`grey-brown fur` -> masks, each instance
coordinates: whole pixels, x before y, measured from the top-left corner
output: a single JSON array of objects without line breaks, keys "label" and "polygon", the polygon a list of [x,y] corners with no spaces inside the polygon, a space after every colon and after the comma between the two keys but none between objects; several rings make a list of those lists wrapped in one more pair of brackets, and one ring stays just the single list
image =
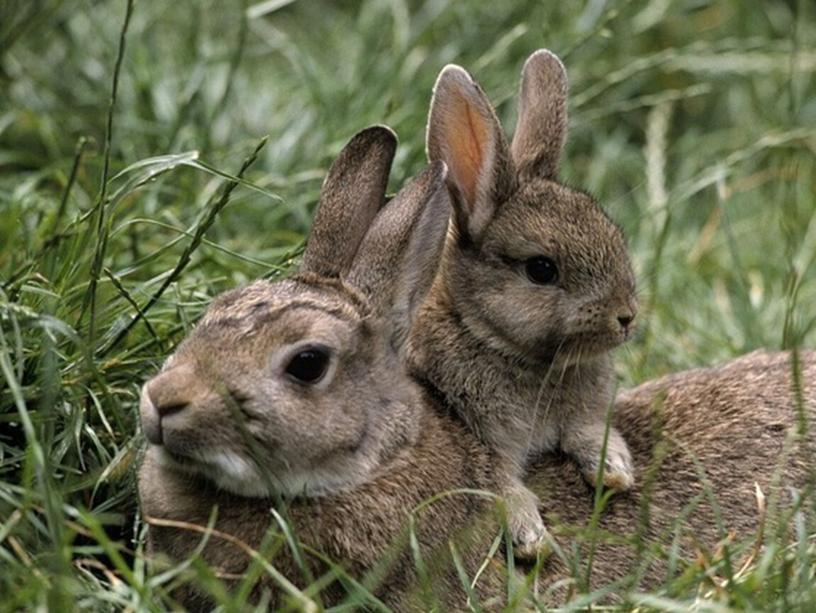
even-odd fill
[{"label": "grey-brown fur", "polygon": [[[220,508],[215,528],[257,548],[274,520],[270,510],[280,499],[292,501],[290,518],[302,542],[343,563],[357,578],[377,564],[400,539],[397,558],[374,591],[390,605],[424,611],[434,599],[418,590],[406,532],[411,511],[429,498],[457,488],[493,491],[492,458],[462,427],[445,419],[404,371],[399,360],[400,334],[433,278],[444,237],[437,220],[439,205],[426,206],[444,193],[444,164],[434,164],[378,212],[393,151],[393,134],[384,128],[371,128],[358,134],[333,164],[325,183],[300,275],[274,283],[263,281],[220,295],[156,377],[145,383],[140,408],[143,429],[150,444],[140,469],[139,488],[142,510],[151,526],[148,549],[180,561],[193,553],[202,535],[161,521],[206,525],[214,504]],[[464,565],[473,577],[486,555],[498,525],[493,519],[491,498],[471,495],[447,496],[417,514],[418,542],[434,579],[434,592],[446,608],[465,608],[467,596],[450,563],[449,539],[457,542]],[[221,574],[240,575],[250,560],[240,548],[215,538],[201,555]],[[331,357],[322,376],[309,383],[295,379],[288,369],[294,355],[317,348]],[[274,561],[290,580],[304,587],[309,582],[286,550]],[[499,596],[504,575],[491,564],[475,591]],[[207,598],[192,589],[177,594],[189,608],[206,608]],[[327,590],[326,599],[334,603],[343,595],[338,583]],[[324,573],[327,567],[309,556],[313,572]],[[265,577],[258,590],[275,588],[274,582]]]},{"label": "grey-brown fur", "polygon": [[[395,541],[403,547],[373,591],[395,610],[425,611],[435,595],[446,609],[465,609],[465,595],[448,562],[448,539],[455,538],[471,577],[497,532],[489,499],[471,495],[443,496],[418,515],[418,540],[434,581],[434,596],[417,591],[415,564],[404,548],[409,511],[438,493],[461,488],[496,490],[495,458],[467,430],[449,418],[404,377],[396,361],[393,304],[413,291],[387,284],[385,270],[394,270],[393,280],[427,279],[430,264],[386,252],[393,243],[417,256],[430,239],[399,234],[399,226],[411,234],[430,227],[421,206],[438,198],[433,187],[442,179],[437,166],[421,176],[411,199],[397,197],[375,221],[346,276],[363,285],[363,265],[378,271],[368,282],[376,293],[359,292],[342,279],[328,279],[309,271],[281,283],[260,282],[221,296],[161,373],[146,386],[142,418],[148,438],[158,438],[154,409],[176,407],[176,417],[189,410],[188,444],[213,449],[243,449],[242,425],[251,431],[253,418],[241,412],[262,409],[263,420],[280,420],[270,434],[263,486],[274,488],[293,466],[282,468],[274,462],[279,452],[298,462],[309,462],[314,475],[332,473],[338,453],[321,458],[318,450],[334,449],[342,456],[352,451],[345,441],[357,441],[361,414],[373,410],[375,438],[397,444],[372,446],[380,452],[355,465],[365,473],[359,483],[348,483],[349,472],[336,492],[295,498],[288,506],[288,515],[300,540],[339,563],[358,579],[392,553]],[[669,547],[675,534],[664,529],[679,511],[701,494],[696,457],[720,502],[726,530],[734,529],[736,540],[750,538],[760,523],[753,492],[755,480],[769,498],[775,490],[768,485],[783,455],[784,443],[799,423],[789,354],[754,353],[724,366],[673,375],[620,394],[615,407],[616,424],[625,435],[635,457],[637,487],[612,499],[601,518],[600,528],[624,535],[635,533],[644,516],[650,519],[642,532],[645,543]],[[142,513],[150,524],[149,553],[182,560],[193,553],[203,537],[183,524],[207,525],[213,505],[219,506],[215,528],[257,549],[274,520],[270,508],[280,508],[276,496],[243,497],[214,486],[214,474],[201,465],[184,469],[163,460],[157,444],[148,449],[138,477]],[[325,323],[339,335],[348,334],[349,347],[363,352],[350,395],[335,394],[327,405],[318,394],[285,404],[266,404],[234,394],[240,381],[256,390],[271,348],[298,339],[304,332],[283,317],[299,314],[301,328]],[[562,521],[582,528],[591,520],[593,496],[573,462],[549,453],[528,470],[528,480],[561,545],[571,546],[575,537],[560,528]],[[596,587],[630,575],[637,556],[634,546],[602,543],[595,557],[591,584]],[[212,535],[201,555],[220,573],[240,577],[251,560],[237,545]],[[714,548],[720,538],[706,502],[689,517],[682,533],[696,536],[703,547]],[[791,457],[780,472],[779,490],[805,485],[813,459],[794,444]],[[816,409],[816,354],[806,351],[802,356],[803,409],[812,434]],[[502,569],[495,560],[477,585],[479,595],[501,601],[505,592]],[[272,562],[290,581],[301,587],[309,583],[285,545]],[[552,556],[541,570],[542,589],[569,575],[560,557]],[[208,607],[207,597],[187,587],[176,594],[191,610]],[[647,570],[643,588],[660,581],[666,563],[657,557]],[[344,590],[336,583],[325,591],[323,604],[341,600]],[[275,602],[283,591],[266,576],[254,593],[270,589]],[[667,455],[650,478],[653,454],[667,444]],[[308,567],[316,574],[326,569],[316,558],[306,554]],[[651,492],[652,508],[643,514],[644,488]],[[694,557],[694,546],[682,538],[684,558]],[[339,249],[350,242],[340,228],[335,236]],[[391,418],[376,426],[378,414]]]},{"label": "grey-brown fur", "polygon": [[[744,564],[753,550],[761,518],[754,484],[758,485],[769,507],[777,500],[777,510],[790,508],[793,496],[814,485],[816,431],[816,351],[801,352],[802,405],[798,401],[791,353],[757,351],[720,366],[676,373],[619,393],[615,405],[615,423],[630,447],[636,472],[635,485],[631,491],[612,497],[600,517],[599,543],[594,559],[591,587],[598,588],[613,581],[636,576],[639,539],[648,561],[651,545],[668,552],[677,538],[681,561],[675,573],[683,572],[684,564],[694,564],[701,551],[714,560],[720,542],[731,542],[734,572]],[[550,453],[530,466],[527,482],[541,499],[541,509],[550,524],[559,526],[558,541],[566,548],[575,543],[566,526],[586,526],[593,511],[594,492],[584,482],[574,464]],[[639,587],[645,591],[666,580],[667,562],[658,555],[651,558]],[[555,555],[546,563],[542,577],[544,586],[571,574]],[[723,532],[718,531],[714,509],[707,490],[715,497]],[[800,409],[808,435],[798,439]],[[622,536],[630,540],[626,545],[614,540]],[[769,531],[778,528],[770,523],[764,528]]]},{"label": "grey-brown fur", "polygon": [[[558,58],[543,49],[530,56],[523,69],[518,127],[510,149],[486,95],[462,68],[451,65],[442,71],[435,86],[427,130],[428,158],[445,162],[455,215],[435,284],[416,317],[407,348],[410,370],[439,394],[451,410],[501,457],[502,492],[509,500],[511,530],[521,557],[534,557],[546,544],[546,531],[536,508],[536,499],[521,481],[527,462],[544,452],[561,449],[576,460],[589,483],[597,478],[604,442],[606,414],[612,403],[614,384],[609,351],[631,336],[631,322],[637,310],[634,279],[623,235],[588,195],[553,181],[566,134],[566,75]],[[619,491],[632,487],[632,465],[624,439],[614,427],[609,433],[604,466],[604,484]],[[552,283],[537,283],[525,273],[528,259],[546,256],[559,271]]]},{"label": "grey-brown fur", "polygon": [[[140,467],[139,486],[142,513],[149,523],[156,518],[206,526],[214,504],[219,508],[214,529],[234,536],[256,549],[260,547],[268,530],[277,526],[271,508],[286,514],[300,543],[325,555],[359,580],[394,555],[380,581],[372,586],[375,595],[394,610],[428,611],[433,602],[441,603],[446,610],[466,610],[466,595],[449,559],[448,539],[455,541],[471,576],[487,557],[491,541],[498,533],[490,500],[467,494],[443,497],[416,514],[417,537],[426,563],[432,572],[432,594],[425,594],[419,589],[415,564],[407,541],[410,511],[423,502],[443,492],[467,487],[491,492],[495,487],[489,453],[459,425],[440,417],[437,411],[423,411],[419,424],[423,433],[415,444],[405,445],[380,466],[373,479],[347,491],[325,496],[298,499],[289,503],[287,511],[272,498],[240,497],[215,488],[206,480],[192,479],[159,463],[151,449]],[[185,528],[151,525],[149,536],[149,551],[152,555],[163,554],[179,562],[192,554],[203,538],[202,534]],[[251,561],[248,555],[237,546],[213,535],[201,556],[221,576],[242,576]],[[501,601],[504,590],[504,570],[498,561],[492,560],[475,591],[485,600]],[[271,562],[287,579],[302,589],[312,583],[285,545]],[[208,609],[211,604],[207,596],[188,586],[175,595],[190,610]],[[267,590],[277,603],[285,591],[266,575],[254,590],[254,600]],[[340,602],[346,594],[340,583],[334,583],[319,594],[324,605]],[[305,554],[308,569],[316,578],[329,569],[317,556]]]},{"label": "grey-brown fur", "polygon": [[[597,545],[590,585],[593,589],[632,576],[640,555],[647,557],[651,544],[667,550],[675,539],[674,523],[682,510],[702,495],[704,479],[710,482],[724,521],[724,531],[732,534],[734,543],[752,542],[762,519],[756,505],[755,482],[769,499],[779,492],[789,502],[789,487],[803,488],[813,470],[813,428],[816,426],[816,352],[802,352],[803,406],[809,430],[807,447],[794,440],[799,418],[790,353],[755,352],[719,367],[680,372],[620,393],[615,408],[616,425],[625,433],[634,457],[638,481],[633,490],[611,499],[600,518],[599,529],[614,535],[634,536],[641,530],[646,553],[639,555],[635,537],[626,545],[601,537]],[[288,510],[298,535],[308,544],[329,553],[353,575],[359,577],[388,554],[392,543],[401,539],[406,521],[404,510],[416,506],[433,493],[466,484],[487,488],[494,486],[491,461],[484,450],[462,427],[429,412],[417,445],[406,449],[381,468],[379,478],[343,494],[313,500],[298,499]],[[218,529],[258,548],[272,520],[269,511],[273,500],[232,496],[156,464],[148,454],[140,470],[140,497],[144,515],[206,525],[212,504],[219,504]],[[528,483],[542,501],[542,509],[562,546],[571,547],[575,536],[564,526],[587,527],[593,512],[593,495],[574,463],[557,454],[546,454],[528,469]],[[466,496],[444,498],[432,506],[419,524],[428,550],[434,550],[457,529],[476,525],[476,533],[466,540],[475,548],[474,558],[493,536],[491,525],[482,523],[484,507],[473,507],[480,499]],[[721,540],[707,497],[704,497],[680,527],[681,559],[694,563],[698,548],[712,552]],[[405,558],[386,576],[376,593],[397,610],[424,610],[415,590],[412,562]],[[183,560],[200,542],[200,533],[175,528],[150,527],[150,550]],[[250,560],[239,548],[213,537],[202,554],[216,569],[240,575]],[[572,575],[561,559],[553,554],[540,571],[540,591]],[[448,596],[451,608],[462,605],[457,582],[449,573],[435,576],[440,597]],[[640,586],[643,590],[663,581],[667,561],[654,556]],[[297,585],[305,585],[303,574],[285,552],[273,564]],[[501,597],[500,569],[493,567],[480,592],[486,597]],[[180,593],[186,604],[196,610],[208,602],[194,591]],[[342,598],[342,591],[336,586],[326,592],[327,602]],[[567,585],[558,591],[551,604],[559,604],[568,592]],[[780,482],[773,489],[770,484],[779,469]],[[642,508],[646,497],[651,501],[648,514]],[[744,555],[735,555],[735,565],[744,561]],[[261,585],[282,592],[268,581]]]}]

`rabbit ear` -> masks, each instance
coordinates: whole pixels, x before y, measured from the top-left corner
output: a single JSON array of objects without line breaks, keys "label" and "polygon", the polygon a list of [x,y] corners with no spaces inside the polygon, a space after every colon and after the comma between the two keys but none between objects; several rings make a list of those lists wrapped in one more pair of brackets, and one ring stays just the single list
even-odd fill
[{"label": "rabbit ear", "polygon": [[434,162],[398,193],[378,214],[365,237],[346,280],[365,294],[378,314],[389,316],[394,324],[394,344],[399,347],[407,334],[416,309],[425,297],[434,279],[444,243],[450,214],[450,202],[445,183],[447,171],[443,162]]},{"label": "rabbit ear", "polygon": [[393,131],[384,126],[372,126],[356,134],[344,148],[332,165],[322,187],[319,203],[300,270],[336,278],[347,271],[370,224],[384,201],[389,172],[397,145],[397,138]]},{"label": "rabbit ear", "polygon": [[557,175],[561,153],[566,139],[567,125],[567,76],[563,64],[556,55],[544,48],[532,54],[526,61],[522,71],[518,121],[512,144],[512,155],[520,176],[526,178],[538,177],[553,178]]},{"label": "rabbit ear", "polygon": [[448,65],[441,72],[436,82],[430,109],[426,138],[428,158],[431,162],[441,160],[449,167],[448,184],[452,195],[456,225],[461,235],[477,243],[485,228],[494,215],[497,207],[514,189],[515,175],[507,143],[496,115],[483,91],[464,69],[455,65]]}]

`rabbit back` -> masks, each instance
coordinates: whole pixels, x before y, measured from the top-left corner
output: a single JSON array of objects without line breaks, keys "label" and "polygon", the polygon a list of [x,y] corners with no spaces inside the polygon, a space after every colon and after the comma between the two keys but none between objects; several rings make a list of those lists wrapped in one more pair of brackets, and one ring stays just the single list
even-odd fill
[{"label": "rabbit back", "polygon": [[[678,536],[680,558],[694,560],[701,549],[711,554],[719,543],[733,538],[736,566],[745,560],[763,520],[757,501],[757,486],[770,506],[775,499],[782,509],[791,509],[793,491],[800,491],[812,482],[814,471],[814,428],[816,424],[816,351],[803,351],[800,355],[801,394],[797,391],[790,352],[755,351],[718,367],[702,368],[669,375],[619,393],[614,406],[614,422],[627,441],[637,468],[636,485],[632,490],[609,499],[600,517],[599,531],[615,535],[614,542],[599,539],[593,565],[592,588],[636,575],[642,549],[657,545],[667,551]],[[565,547],[576,538],[566,526],[586,526],[593,512],[593,492],[584,482],[576,467],[551,453],[534,464],[528,474],[528,484],[541,497],[543,514],[562,529],[555,534]],[[653,555],[639,586],[646,589],[665,580],[667,569],[665,560]],[[543,570],[547,583],[569,575],[563,561],[553,558]],[[803,423],[807,434],[801,439],[796,434]],[[583,541],[585,554],[590,543]]]}]

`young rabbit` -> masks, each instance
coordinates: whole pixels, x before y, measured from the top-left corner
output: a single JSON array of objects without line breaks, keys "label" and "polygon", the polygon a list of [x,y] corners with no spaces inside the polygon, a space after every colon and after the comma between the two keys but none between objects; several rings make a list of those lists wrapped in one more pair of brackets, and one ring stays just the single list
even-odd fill
[{"label": "young rabbit", "polygon": [[[203,536],[171,524],[178,521],[206,526],[214,505],[219,508],[214,528],[257,549],[274,520],[270,510],[280,498],[293,501],[288,511],[296,536],[358,577],[393,558],[376,590],[385,603],[403,609],[427,609],[436,598],[448,608],[465,608],[467,594],[449,562],[449,541],[454,540],[471,578],[475,575],[497,533],[488,497],[455,495],[442,497],[417,514],[417,541],[434,581],[431,594],[417,593],[414,561],[406,546],[409,515],[425,500],[453,489],[495,490],[490,453],[459,425],[441,416],[400,366],[397,350],[413,314],[433,278],[444,239],[447,214],[443,163],[432,164],[380,211],[396,143],[392,131],[376,126],[360,133],[344,148],[327,176],[300,273],[278,282],[260,281],[219,296],[159,373],[145,384],[139,406],[144,433],[149,443],[137,480],[142,511],[149,524],[149,550],[180,560],[194,554]],[[251,559],[238,547],[214,535],[201,554],[207,562],[226,576],[244,574]],[[295,584],[312,583],[284,548],[272,562]],[[475,593],[501,594],[504,575],[490,564],[475,587]],[[193,589],[178,594],[188,608],[205,608],[208,600]],[[342,599],[342,586],[333,583],[324,594],[328,601]],[[315,574],[327,570],[310,557],[307,564]]]},{"label": "young rabbit", "polygon": [[615,490],[628,490],[633,484],[632,460],[623,437],[613,426],[605,439],[607,412],[613,403],[614,379],[609,352],[630,337],[637,308],[634,279],[624,237],[589,195],[555,181],[567,126],[567,79],[559,58],[542,49],[528,58],[522,73],[518,122],[512,144],[508,146],[490,101],[465,70],[452,64],[441,71],[435,86],[427,128],[427,154],[431,161],[444,161],[450,170],[447,179],[453,206],[452,223],[437,278],[416,318],[406,354],[411,371],[442,399],[501,458],[502,492],[509,500],[511,530],[519,557],[534,557],[545,550],[545,531],[534,494],[521,482],[526,464],[543,452],[560,449],[576,461],[585,479],[594,484],[605,445],[603,484]]}]

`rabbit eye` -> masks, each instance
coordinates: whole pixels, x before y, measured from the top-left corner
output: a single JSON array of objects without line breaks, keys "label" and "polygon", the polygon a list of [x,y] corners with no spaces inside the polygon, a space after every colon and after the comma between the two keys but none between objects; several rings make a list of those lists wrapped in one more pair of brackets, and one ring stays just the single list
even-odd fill
[{"label": "rabbit eye", "polygon": [[552,259],[544,256],[536,256],[526,260],[524,263],[526,275],[533,283],[544,285],[555,283],[558,277],[558,270]]},{"label": "rabbit eye", "polygon": [[311,384],[319,381],[324,375],[328,369],[330,358],[329,354],[325,349],[312,347],[299,352],[291,358],[285,369],[286,373],[299,382]]}]

